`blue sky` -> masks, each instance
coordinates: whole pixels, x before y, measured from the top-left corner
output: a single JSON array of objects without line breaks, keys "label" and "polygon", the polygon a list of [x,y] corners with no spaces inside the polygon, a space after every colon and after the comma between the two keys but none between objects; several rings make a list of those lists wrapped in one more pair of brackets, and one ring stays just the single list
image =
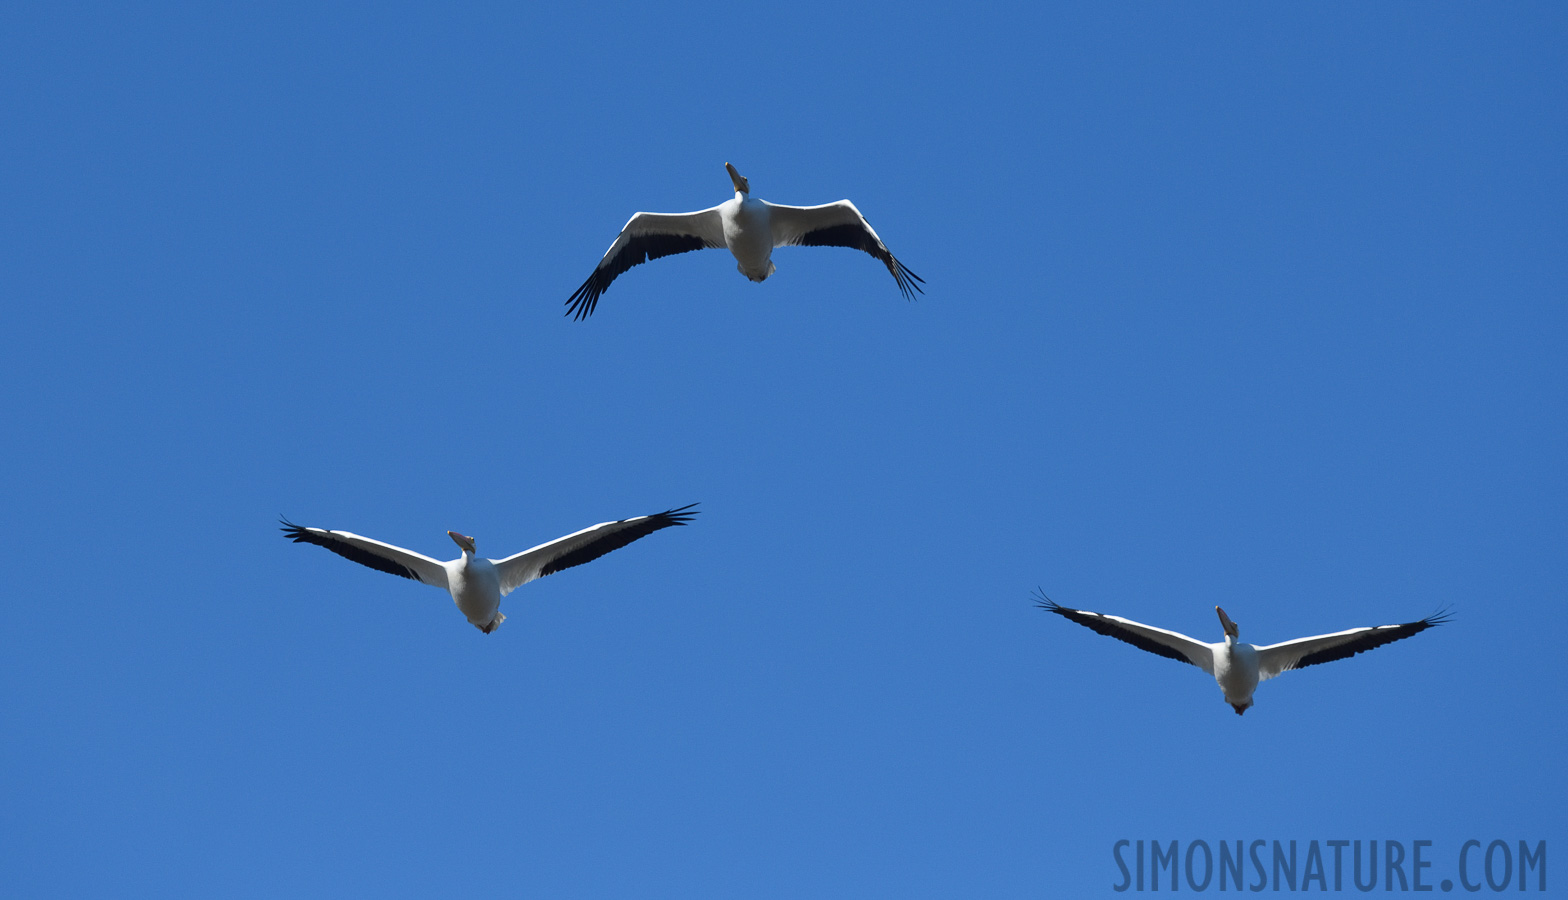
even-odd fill
[{"label": "blue sky", "polygon": [[[1568,481],[1568,305],[1568,14],[1553,4],[1130,5],[1082,8],[805,4],[754,12],[719,5],[401,4],[8,6],[0,24],[0,280],[6,297],[0,523],[9,582],[0,633],[0,891],[9,896],[903,897],[1113,895],[1116,840],[1433,840],[1427,884],[1452,877],[1465,839],[1563,843]],[[928,290],[909,304],[875,261],[845,250],[784,249],[761,286],[713,250],[660,261],[621,276],[586,323],[563,319],[564,303],[634,210],[697,210],[728,198],[727,160],[779,204],[852,199]],[[354,531],[445,558],[454,528],[497,557],[594,523],[699,501],[699,519],[510,595],[505,627],[482,636],[437,592],[280,539],[275,519]],[[1370,654],[1269,681],[1239,719],[1203,673],[1111,641],[1033,608],[1037,585],[1058,601],[1217,639],[1217,603],[1258,643],[1456,610],[1453,623]]]}]

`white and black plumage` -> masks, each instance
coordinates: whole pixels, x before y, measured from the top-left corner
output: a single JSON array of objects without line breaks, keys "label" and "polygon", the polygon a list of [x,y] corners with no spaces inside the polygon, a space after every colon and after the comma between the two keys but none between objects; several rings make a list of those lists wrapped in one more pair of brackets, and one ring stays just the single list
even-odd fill
[{"label": "white and black plumage", "polygon": [[923,281],[893,256],[869,224],[850,200],[810,207],[783,206],[750,197],[749,181],[729,163],[724,164],[736,189],[735,197],[713,208],[689,213],[674,214],[638,212],[629,220],[591,275],[569,298],[567,314],[581,320],[592,314],[601,295],[615,278],[637,264],[670,255],[708,248],[728,248],[735,257],[739,271],[754,282],[761,282],[776,271],[770,257],[774,248],[784,246],[840,246],[864,251],[885,264],[907,300],[920,291]]},{"label": "white and black plumage", "polygon": [[1219,606],[1215,607],[1226,637],[1220,643],[1204,643],[1183,634],[1100,613],[1062,607],[1040,592],[1037,605],[1101,634],[1110,636],[1152,653],[1192,664],[1214,676],[1228,702],[1239,716],[1253,705],[1252,695],[1259,682],[1291,670],[1342,659],[1415,635],[1450,618],[1444,611],[1418,621],[1395,625],[1369,626],[1262,646],[1238,642],[1239,628]]},{"label": "white and black plumage", "polygon": [[593,560],[663,528],[687,524],[696,513],[691,505],[655,514],[602,523],[499,560],[476,557],[474,539],[449,530],[447,534],[463,551],[459,558],[445,562],[352,533],[303,527],[282,520],[284,536],[295,542],[315,544],[368,567],[446,589],[469,622],[488,635],[506,618],[498,609],[501,598],[527,582]]}]

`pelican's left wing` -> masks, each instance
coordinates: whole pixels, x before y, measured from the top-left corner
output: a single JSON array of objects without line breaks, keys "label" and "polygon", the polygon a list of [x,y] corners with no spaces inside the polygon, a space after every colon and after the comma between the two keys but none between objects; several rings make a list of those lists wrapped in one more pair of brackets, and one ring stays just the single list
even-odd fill
[{"label": "pelican's left wing", "polygon": [[1180,633],[1136,622],[1122,617],[1064,607],[1052,601],[1041,590],[1038,594],[1037,605],[1044,610],[1055,613],[1101,634],[1112,637],[1154,654],[1189,663],[1213,675],[1213,652],[1209,645]]},{"label": "pelican's left wing", "polygon": [[913,292],[923,293],[923,280],[894,257],[853,203],[846,199],[835,203],[806,207],[787,206],[768,203],[774,246],[841,246],[863,251],[884,263],[895,279],[906,299],[913,299]]},{"label": "pelican's left wing", "polygon": [[1290,670],[1346,658],[1414,635],[1448,620],[1448,613],[1440,612],[1419,621],[1401,624],[1355,628],[1336,633],[1302,638],[1257,648],[1260,680],[1266,680]]},{"label": "pelican's left wing", "polygon": [[580,321],[592,314],[601,295],[615,278],[632,267],[653,259],[685,252],[726,246],[719,206],[695,212],[676,214],[638,212],[630,219],[589,277],[569,298],[567,314]]},{"label": "pelican's left wing", "polygon": [[445,566],[442,562],[422,554],[349,532],[297,526],[283,518],[281,522],[285,537],[293,542],[314,544],[367,567],[445,589],[449,587]]},{"label": "pelican's left wing", "polygon": [[503,596],[528,582],[561,570],[586,563],[663,528],[687,524],[696,513],[692,509],[696,504],[686,506],[659,513],[596,525],[494,562],[500,578],[500,591]]}]

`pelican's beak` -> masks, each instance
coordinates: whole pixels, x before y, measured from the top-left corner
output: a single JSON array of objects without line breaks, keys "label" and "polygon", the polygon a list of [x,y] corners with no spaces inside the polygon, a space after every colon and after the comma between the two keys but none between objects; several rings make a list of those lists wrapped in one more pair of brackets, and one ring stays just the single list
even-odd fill
[{"label": "pelican's beak", "polygon": [[725,166],[735,188],[739,192],[749,194],[749,181],[736,170],[734,166],[726,161]]},{"label": "pelican's beak", "polygon": [[1216,606],[1215,609],[1222,623],[1223,629],[1225,633],[1234,638],[1239,636],[1239,631],[1237,625],[1230,619],[1222,608]]},{"label": "pelican's beak", "polygon": [[453,531],[447,531],[449,536],[460,548],[469,553],[475,553],[476,551],[474,540],[472,537],[466,536]]}]

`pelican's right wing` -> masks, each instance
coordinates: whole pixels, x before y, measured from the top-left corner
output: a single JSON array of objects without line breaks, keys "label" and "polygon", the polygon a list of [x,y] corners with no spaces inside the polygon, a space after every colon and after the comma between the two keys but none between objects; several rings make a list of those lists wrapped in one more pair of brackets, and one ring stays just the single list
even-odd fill
[{"label": "pelican's right wing", "polygon": [[448,589],[446,569],[442,562],[415,552],[351,533],[298,526],[282,519],[282,530],[287,538],[295,542],[315,544],[346,558],[371,568],[442,588]]},{"label": "pelican's right wing", "polygon": [[615,278],[635,265],[665,256],[708,248],[726,247],[719,206],[701,211],[678,214],[638,212],[628,222],[590,276],[567,301],[567,314],[581,320],[592,314],[601,295]]},{"label": "pelican's right wing", "polygon": [[807,207],[790,206],[768,203],[775,246],[837,246],[860,250],[882,262],[888,269],[905,298],[913,300],[915,291],[923,294],[923,280],[896,259],[854,204],[847,199],[833,203]]},{"label": "pelican's right wing", "polygon": [[500,579],[500,591],[503,596],[528,582],[564,569],[584,564],[663,528],[685,525],[697,514],[693,509],[695,503],[658,513],[595,525],[494,562]]},{"label": "pelican's right wing", "polygon": [[1213,652],[1209,645],[1179,633],[1139,623],[1120,617],[1093,612],[1062,607],[1040,592],[1037,604],[1041,608],[1058,614],[1098,633],[1112,637],[1152,653],[1192,664],[1213,675]]},{"label": "pelican's right wing", "polygon": [[1286,671],[1343,659],[1414,635],[1448,620],[1450,616],[1445,610],[1420,620],[1408,623],[1355,628],[1335,633],[1302,638],[1257,648],[1260,670],[1260,680],[1268,680]]}]

